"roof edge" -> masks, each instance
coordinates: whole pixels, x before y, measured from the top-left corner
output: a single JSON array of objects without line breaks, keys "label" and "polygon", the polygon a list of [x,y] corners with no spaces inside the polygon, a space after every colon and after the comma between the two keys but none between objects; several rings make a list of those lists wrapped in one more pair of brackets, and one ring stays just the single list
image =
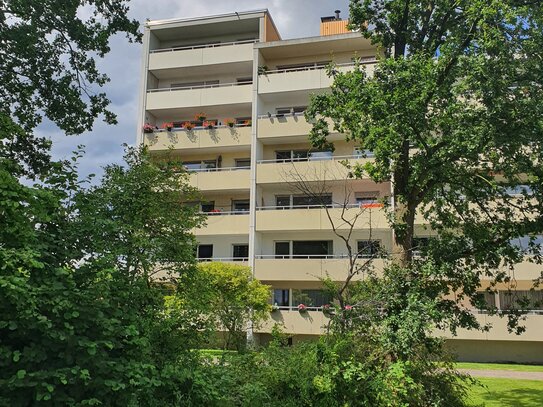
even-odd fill
[{"label": "roof edge", "polygon": [[259,9],[255,10],[252,10],[220,14],[197,17],[183,18],[178,18],[158,20],[150,20],[145,22],[144,25],[147,27],[160,26],[160,25],[181,23],[192,22],[197,22],[199,21],[204,22],[208,20],[212,20],[222,18],[233,18],[241,16],[246,16],[254,14],[256,17],[260,17],[266,14],[270,16],[268,9]]}]

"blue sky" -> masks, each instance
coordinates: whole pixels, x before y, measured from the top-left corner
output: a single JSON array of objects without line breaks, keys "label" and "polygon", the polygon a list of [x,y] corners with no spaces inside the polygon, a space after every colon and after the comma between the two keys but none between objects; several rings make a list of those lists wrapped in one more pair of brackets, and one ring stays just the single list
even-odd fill
[{"label": "blue sky", "polygon": [[[137,122],[137,115],[141,60],[141,44],[129,44],[123,36],[117,36],[111,40],[111,52],[98,62],[101,71],[109,76],[112,81],[103,88],[112,102],[110,109],[118,115],[118,125],[110,126],[100,121],[96,122],[93,131],[77,136],[66,136],[57,128],[49,122],[44,122],[39,128],[37,133],[53,139],[53,157],[59,159],[68,158],[78,145],[85,145],[86,156],[80,161],[80,172],[83,177],[91,173],[102,174],[101,168],[110,163],[118,163],[122,161],[123,150],[122,143],[135,144],[136,128],[142,124]],[[348,0],[229,0],[210,0],[206,1],[182,0],[131,0],[130,16],[140,21],[173,18],[184,18],[266,8],[270,11],[278,29],[284,39],[319,35],[320,17],[332,15],[335,9],[340,9],[344,18],[348,15]]]}]

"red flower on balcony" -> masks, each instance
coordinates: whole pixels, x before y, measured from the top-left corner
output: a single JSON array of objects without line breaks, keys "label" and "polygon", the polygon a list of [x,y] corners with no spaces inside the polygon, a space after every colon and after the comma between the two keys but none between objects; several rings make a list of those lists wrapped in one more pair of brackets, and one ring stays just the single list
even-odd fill
[{"label": "red flower on balcony", "polygon": [[307,310],[307,306],[304,304],[299,304],[297,307],[299,312],[306,312]]},{"label": "red flower on balcony", "polygon": [[195,127],[193,123],[189,122],[184,122],[183,124],[183,128],[188,131],[192,130]]},{"label": "red flower on balcony", "polygon": [[145,123],[143,126],[143,129],[144,133],[153,133],[155,129],[155,127],[149,123]]},{"label": "red flower on balcony", "polygon": [[203,127],[207,129],[212,129],[216,126],[216,122],[214,121],[204,121],[203,123]]},{"label": "red flower on balcony", "polygon": [[204,121],[207,117],[206,113],[200,112],[195,115],[195,120],[198,121]]},{"label": "red flower on balcony", "polygon": [[234,127],[236,123],[235,119],[229,118],[225,119],[224,118],[223,122],[225,125],[231,128],[233,128]]},{"label": "red flower on balcony", "polygon": [[166,122],[162,124],[162,128],[168,131],[171,131],[173,128],[174,127],[173,122]]}]

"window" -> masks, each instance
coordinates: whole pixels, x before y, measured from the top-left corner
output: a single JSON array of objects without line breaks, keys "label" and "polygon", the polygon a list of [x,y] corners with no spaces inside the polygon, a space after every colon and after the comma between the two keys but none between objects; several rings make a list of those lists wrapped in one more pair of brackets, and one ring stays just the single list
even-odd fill
[{"label": "window", "polygon": [[293,206],[313,206],[332,205],[332,194],[323,194],[325,195],[309,196],[302,195],[298,196],[293,196]]},{"label": "window", "polygon": [[298,161],[305,161],[309,159],[310,154],[308,151],[304,150],[289,150],[285,151],[276,151],[276,160],[281,162]]},{"label": "window", "polygon": [[248,244],[234,244],[233,247],[233,257],[234,259],[238,259],[247,260],[249,256],[249,248]]},{"label": "window", "polygon": [[236,159],[235,162],[235,167],[238,168],[250,168],[251,164],[251,159],[249,158],[245,158],[243,159]]},{"label": "window", "polygon": [[274,289],[273,294],[272,304],[278,306],[289,306],[290,304],[290,294],[289,289]]},{"label": "window", "polygon": [[322,258],[333,253],[333,241],[293,241],[293,255],[296,256],[304,257],[306,256],[314,258]]},{"label": "window", "polygon": [[290,242],[288,241],[279,241],[275,242],[275,258],[279,259],[288,258],[290,257]]},{"label": "window", "polygon": [[184,162],[183,164],[187,171],[202,171],[216,169],[217,167],[217,161],[215,160],[206,160],[202,161],[194,161]]},{"label": "window", "polygon": [[378,240],[361,240],[357,242],[357,248],[359,257],[366,258],[371,258],[378,257],[381,250],[381,242]]},{"label": "window", "polygon": [[487,291],[480,291],[482,292],[477,292],[477,294],[481,295],[483,300],[483,302],[486,306],[488,308],[495,308],[496,306],[496,297],[494,293],[491,293]]},{"label": "window", "polygon": [[299,161],[303,161],[308,159],[310,153],[308,151],[304,150],[296,150],[292,151],[292,159],[295,160]]},{"label": "window", "polygon": [[211,212],[215,210],[215,205],[214,201],[210,202],[207,202],[201,203],[201,212]]},{"label": "window", "polygon": [[276,151],[276,160],[285,162],[286,161],[291,161],[291,151]]},{"label": "window", "polygon": [[511,186],[507,187],[504,188],[505,194],[512,196],[519,195],[527,195],[525,196],[533,195],[533,191],[530,185],[516,185],[515,186]]},{"label": "window", "polygon": [[276,196],[276,206],[280,208],[278,209],[289,209],[291,206],[291,197],[290,195],[286,195],[284,196]]},{"label": "window", "polygon": [[531,310],[539,310],[543,309],[543,291],[539,290],[517,290],[515,291],[499,291],[500,308],[504,310],[518,308],[516,309]]},{"label": "window", "polygon": [[250,211],[250,201],[248,200],[233,200],[232,203],[232,211],[238,213],[245,213]]},{"label": "window", "polygon": [[361,208],[376,207],[381,207],[382,205],[379,200],[379,195],[380,195],[378,191],[369,191],[367,192],[363,192],[355,193],[355,198],[356,202]]},{"label": "window", "polygon": [[299,304],[303,304],[309,307],[321,307],[331,302],[330,296],[322,290],[311,289],[309,290],[293,290],[293,306],[298,306]]},{"label": "window", "polygon": [[543,235],[538,235],[532,236],[526,235],[511,240],[510,242],[512,246],[518,248],[524,253],[543,253]]},{"label": "window", "polygon": [[309,161],[310,161],[331,160],[333,157],[333,155],[332,151],[315,151],[309,153]]},{"label": "window", "polygon": [[198,245],[197,254],[198,259],[208,259],[208,262],[213,256],[213,245],[207,244],[203,245]]}]

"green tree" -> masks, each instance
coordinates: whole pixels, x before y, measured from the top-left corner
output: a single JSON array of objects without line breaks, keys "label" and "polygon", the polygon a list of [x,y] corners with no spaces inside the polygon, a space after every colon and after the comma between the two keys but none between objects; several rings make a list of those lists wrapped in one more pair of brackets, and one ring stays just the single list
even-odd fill
[{"label": "green tree", "polygon": [[[198,289],[196,293],[198,303],[203,304],[202,309],[206,309],[217,330],[226,330],[224,348],[234,347],[238,350],[243,350],[246,342],[245,336],[248,322],[257,325],[269,317],[270,305],[269,306],[270,292],[269,287],[252,278],[250,268],[241,265],[215,262],[198,264],[198,274],[195,278]],[[194,286],[195,282],[189,282]]]},{"label": "green tree", "polygon": [[50,142],[44,138],[35,137],[33,131],[45,116],[68,134],[78,134],[91,129],[95,120],[102,115],[107,123],[115,123],[115,115],[108,109],[109,101],[105,94],[99,91],[110,79],[98,71],[95,58],[102,58],[110,51],[109,40],[114,34],[125,33],[130,41],[140,41],[139,22],[127,18],[128,0],[2,0],[0,4],[0,36],[1,44],[0,73],[0,157],[26,164],[26,175],[39,174],[48,169]]},{"label": "green tree", "polygon": [[[363,65],[357,65],[352,72],[340,73],[331,67],[334,83],[330,93],[314,97],[306,116],[316,121],[310,137],[315,146],[330,146],[327,118],[332,120],[334,129],[375,154],[374,161],[354,169],[356,176],[368,176],[376,182],[393,182],[392,204],[387,208],[394,233],[392,255],[394,263],[403,269],[402,281],[425,279],[428,285],[426,289],[446,312],[440,314],[436,322],[448,321],[453,329],[457,326],[476,326],[476,320],[456,302],[444,299],[453,292],[460,302],[467,298],[481,305],[477,293],[483,276],[495,282],[507,282],[510,278],[507,270],[530,254],[529,261],[541,262],[540,245],[536,244],[535,236],[543,231],[541,212],[543,201],[542,177],[543,139],[543,37],[542,33],[543,9],[539,2],[508,0],[479,1],[425,0],[390,0],[384,1],[352,0],[350,25],[379,47],[380,55],[373,74]],[[425,248],[418,247],[414,236],[416,215],[423,216],[434,237]],[[413,252],[421,248],[432,268],[423,268],[413,260]],[[526,235],[531,237],[530,246],[520,249],[514,240]]]},{"label": "green tree", "polygon": [[[187,336],[199,328],[181,320],[183,316],[168,314],[163,289],[152,281],[152,272],[165,263],[169,265],[162,273],[186,274],[194,271],[193,240],[190,230],[202,222],[194,210],[179,203],[194,196],[195,191],[186,185],[186,175],[174,173],[168,162],[159,170],[144,151],[129,150],[126,158],[128,167],[112,166],[106,168],[102,184],[85,190],[77,180],[75,164],[68,162],[55,164],[42,184],[31,187],[22,185],[7,169],[0,172],[0,236],[3,242],[0,249],[0,404],[18,406],[48,401],[69,405],[107,404],[112,405],[151,405],[161,397],[169,402],[183,391],[183,369],[190,369],[190,341],[178,342],[178,334]],[[174,382],[180,389],[171,388]]]}]

